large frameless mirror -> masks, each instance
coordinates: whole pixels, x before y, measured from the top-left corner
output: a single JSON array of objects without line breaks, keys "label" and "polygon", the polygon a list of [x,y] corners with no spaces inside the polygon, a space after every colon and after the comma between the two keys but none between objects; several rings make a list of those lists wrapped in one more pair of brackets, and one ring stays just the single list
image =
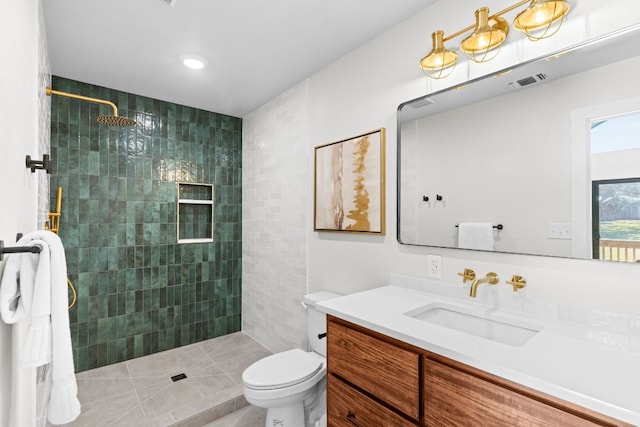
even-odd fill
[{"label": "large frameless mirror", "polygon": [[401,104],[398,109],[398,241],[402,244],[458,248],[460,224],[493,224],[490,249],[498,252],[633,262],[640,260],[640,108],[640,87],[637,83],[640,72],[640,25],[468,83],[463,86],[435,93]]}]

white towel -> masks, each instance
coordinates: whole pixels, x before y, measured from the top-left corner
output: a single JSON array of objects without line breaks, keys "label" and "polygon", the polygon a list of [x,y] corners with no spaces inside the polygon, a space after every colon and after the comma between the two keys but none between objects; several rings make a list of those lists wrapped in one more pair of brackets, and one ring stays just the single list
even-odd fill
[{"label": "white towel", "polygon": [[16,246],[30,246],[36,244],[42,248],[40,255],[26,253],[12,254],[0,284],[0,311],[5,322],[14,323],[25,319],[29,320],[29,328],[20,353],[21,365],[26,366],[38,366],[51,362],[52,381],[47,416],[51,424],[64,424],[75,420],[80,413],[80,403],[77,397],[77,387],[74,370],[68,312],[67,277],[66,261],[63,246],[59,237],[53,232],[43,230],[27,234],[18,242]]},{"label": "white towel", "polygon": [[[38,367],[51,362],[52,354],[51,331],[51,284],[50,255],[49,246],[41,240],[32,240],[30,244],[41,247],[41,254],[22,254],[21,272],[26,271],[30,272],[35,270],[35,279],[33,283],[33,300],[31,306],[30,321],[28,330],[20,352],[20,365],[27,367]],[[24,260],[29,260],[30,264],[26,266]]]},{"label": "white towel", "polygon": [[31,255],[26,253],[8,257],[9,259],[6,264],[0,288],[0,314],[5,323],[12,324],[19,322],[27,318],[31,315],[31,308],[32,304],[38,255]]},{"label": "white towel", "polygon": [[458,248],[484,250],[494,250],[494,246],[493,227],[492,223],[482,223],[464,222],[459,224],[458,229]]},{"label": "white towel", "polygon": [[26,367],[38,367],[51,362],[51,300],[50,296],[51,288],[50,255],[48,245],[40,240],[33,240],[28,244],[37,246],[41,248],[40,254],[26,253],[17,254],[11,257],[7,263],[0,288],[0,313],[5,323],[12,324],[23,321],[27,325],[26,334],[20,342],[19,351],[16,353],[19,361],[19,366]]}]

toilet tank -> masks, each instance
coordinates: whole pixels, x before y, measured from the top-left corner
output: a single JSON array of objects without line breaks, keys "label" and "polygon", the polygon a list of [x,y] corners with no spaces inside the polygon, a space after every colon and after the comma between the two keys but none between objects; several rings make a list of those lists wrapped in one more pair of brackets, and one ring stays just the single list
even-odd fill
[{"label": "toilet tank", "polygon": [[315,305],[319,302],[339,297],[340,295],[335,293],[324,291],[311,293],[304,296],[304,304],[307,309],[307,345],[309,350],[326,357],[326,338],[319,338],[318,335],[326,333],[326,314],[317,310]]}]

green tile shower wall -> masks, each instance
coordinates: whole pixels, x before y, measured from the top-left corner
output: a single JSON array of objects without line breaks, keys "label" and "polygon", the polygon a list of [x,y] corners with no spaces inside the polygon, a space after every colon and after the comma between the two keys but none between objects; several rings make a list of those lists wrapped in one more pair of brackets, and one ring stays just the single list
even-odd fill
[{"label": "green tile shower wall", "polygon": [[[97,124],[91,119],[100,114],[111,114],[110,107],[56,96],[52,97],[51,157],[53,164],[51,179],[51,206],[55,206],[56,187],[63,187],[63,197],[60,236],[65,246],[69,276],[77,290],[77,303],[69,310],[76,371],[83,371],[241,330],[241,119],[61,78],[53,77],[53,89],[111,101],[118,105],[118,114],[136,119],[136,127],[115,128]],[[176,182],[214,183],[214,243],[177,244],[176,222]],[[200,224],[189,224],[196,231]]]}]

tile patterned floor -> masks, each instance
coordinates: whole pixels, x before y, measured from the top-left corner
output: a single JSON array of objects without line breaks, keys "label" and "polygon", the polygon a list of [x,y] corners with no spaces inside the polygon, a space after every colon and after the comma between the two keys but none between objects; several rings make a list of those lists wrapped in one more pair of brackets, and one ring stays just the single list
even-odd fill
[{"label": "tile patterned floor", "polygon": [[[80,417],[68,426],[89,426],[93,427],[110,426],[140,426],[144,427],[181,426],[202,426],[219,416],[221,424],[212,424],[216,427],[239,426],[259,426],[256,420],[261,412],[249,407],[239,413],[237,424],[233,418],[223,416],[248,405],[242,397],[241,375],[244,369],[255,361],[271,353],[243,333],[239,332],[206,341],[103,367],[77,374],[77,379],[82,410]],[[188,378],[175,382],[170,377],[181,373],[185,373]],[[254,424],[242,424],[243,418]]]}]

